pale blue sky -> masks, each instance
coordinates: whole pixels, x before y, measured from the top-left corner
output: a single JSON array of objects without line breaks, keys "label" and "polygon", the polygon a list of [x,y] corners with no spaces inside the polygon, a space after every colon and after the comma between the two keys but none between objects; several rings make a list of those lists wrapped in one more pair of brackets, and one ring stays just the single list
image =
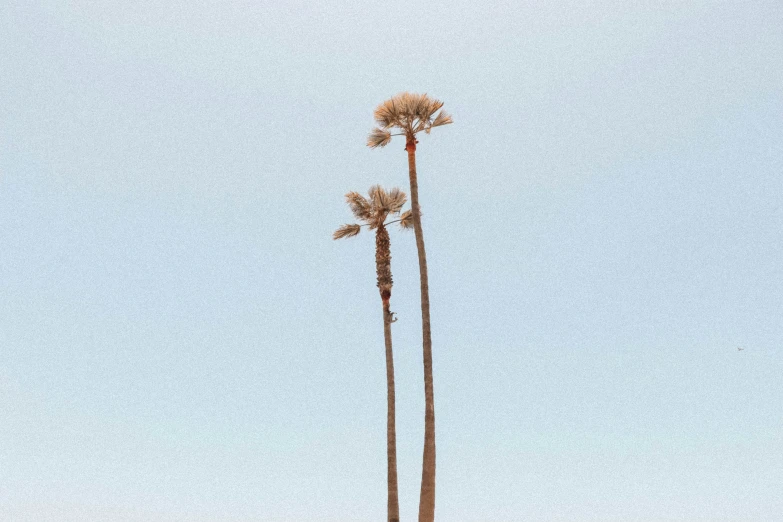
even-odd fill
[{"label": "pale blue sky", "polygon": [[[402,90],[427,92],[445,101],[456,122],[421,139],[418,158],[432,301],[438,457],[437,514],[441,521],[781,520],[783,469],[783,5],[779,2],[394,2],[370,6],[344,2],[7,1],[0,7],[0,520],[181,520],[380,521],[385,515],[385,377],[381,315],[370,236],[333,243],[330,232],[351,218],[342,194],[378,183],[408,189],[403,143],[372,151],[364,145],[375,105]],[[400,494],[402,519],[413,520],[417,511],[423,424],[418,275],[413,237],[392,232]]]}]

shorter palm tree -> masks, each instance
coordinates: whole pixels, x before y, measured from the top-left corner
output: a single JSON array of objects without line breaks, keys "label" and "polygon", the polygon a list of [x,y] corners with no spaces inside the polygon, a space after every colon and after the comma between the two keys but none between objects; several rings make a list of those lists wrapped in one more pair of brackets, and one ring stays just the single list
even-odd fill
[{"label": "shorter palm tree", "polygon": [[413,227],[411,211],[405,211],[397,221],[386,222],[387,217],[399,215],[407,199],[407,195],[395,187],[387,192],[378,185],[374,185],[369,192],[369,199],[355,192],[346,193],[346,200],[355,217],[366,224],[346,224],[334,232],[333,240],[359,235],[363,225],[376,230],[376,262],[377,284],[382,301],[387,379],[387,466],[388,522],[399,522],[399,511],[397,473],[395,414],[395,396],[391,325],[395,320],[389,306],[393,282],[390,265],[390,240],[386,225],[398,221],[403,228]]}]

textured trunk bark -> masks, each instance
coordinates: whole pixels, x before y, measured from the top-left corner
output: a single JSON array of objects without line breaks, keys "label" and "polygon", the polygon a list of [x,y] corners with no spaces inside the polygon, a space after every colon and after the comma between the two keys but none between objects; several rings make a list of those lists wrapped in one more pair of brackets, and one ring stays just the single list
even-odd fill
[{"label": "textured trunk bark", "polygon": [[382,300],[387,380],[387,476],[388,522],[399,522],[398,482],[397,473],[395,410],[395,388],[391,329],[392,315],[389,309],[389,301],[393,284],[390,263],[391,258],[390,249],[390,242],[388,232],[383,225],[379,225],[376,232],[376,261],[377,283]]},{"label": "textured trunk bark", "polygon": [[388,495],[388,522],[399,522],[399,512],[396,443],[395,410],[395,388],[391,328],[391,322],[392,318],[388,300],[383,302],[383,312],[387,381],[387,473]]},{"label": "textured trunk bark", "polygon": [[425,411],[424,442],[419,512],[419,522],[434,522],[435,500],[436,453],[432,357],[427,263],[421,223],[415,155],[416,147],[416,140],[414,136],[408,136],[406,146],[408,155],[412,216],[418,254],[420,277],[422,324],[425,403]]}]

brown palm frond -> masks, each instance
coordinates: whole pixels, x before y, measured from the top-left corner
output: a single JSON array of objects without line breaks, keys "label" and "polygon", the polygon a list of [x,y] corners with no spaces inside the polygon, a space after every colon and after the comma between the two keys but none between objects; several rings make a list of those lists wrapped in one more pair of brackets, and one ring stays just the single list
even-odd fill
[{"label": "brown palm frond", "polygon": [[439,126],[453,123],[453,119],[449,114],[442,110],[436,117],[434,121],[431,123],[430,127],[435,127]]},{"label": "brown palm frond", "polygon": [[361,225],[357,224],[345,224],[335,231],[333,235],[333,239],[335,240],[347,237],[355,236],[359,234],[361,230]]},{"label": "brown palm frond", "polygon": [[374,111],[374,118],[381,128],[387,129],[388,128],[399,124],[400,115],[404,112],[400,110],[403,103],[399,95],[394,97],[381,103]]},{"label": "brown palm frond", "polygon": [[445,103],[439,100],[430,98],[429,101],[430,101],[430,105],[428,109],[429,117],[430,117],[436,112],[443,107],[444,104]]},{"label": "brown palm frond", "polygon": [[406,102],[407,115],[410,121],[418,120],[420,124],[427,124],[434,113],[443,106],[443,102],[430,97],[426,94],[413,94],[407,93]]},{"label": "brown palm frond", "polygon": [[381,214],[384,214],[383,218],[389,211],[389,200],[387,192],[379,185],[373,185],[369,190],[370,201],[372,205],[373,211],[376,218]]},{"label": "brown palm frond", "polygon": [[419,112],[417,114],[420,120],[423,121],[429,122],[433,114],[439,109],[443,106],[443,102],[433,98],[431,98],[424,94],[420,102]]},{"label": "brown palm frond", "polygon": [[369,191],[370,201],[372,206],[374,218],[381,223],[386,218],[388,214],[398,214],[403,206],[407,201],[407,195],[397,187],[395,187],[387,191],[380,185],[373,185]]},{"label": "brown palm frond", "polygon": [[373,218],[373,212],[372,205],[365,197],[358,193],[353,191],[345,194],[346,201],[355,217],[360,220],[367,222],[370,222]]},{"label": "brown palm frond", "polygon": [[401,214],[400,221],[400,227],[404,229],[409,229],[413,228],[412,210],[407,210]]},{"label": "brown palm frond", "polygon": [[371,148],[383,147],[387,145],[391,140],[391,133],[387,131],[383,130],[379,128],[374,128],[368,137],[367,141],[367,145]]},{"label": "brown palm frond", "polygon": [[415,106],[418,95],[413,95],[407,92],[401,92],[377,106],[374,112],[374,118],[382,129],[387,129],[391,127],[397,127],[403,129],[409,126],[412,120],[411,114],[415,114]]},{"label": "brown palm frond", "polygon": [[373,115],[376,122],[381,128],[388,128],[392,126],[396,115],[392,111],[387,101],[378,106],[375,110]]},{"label": "brown palm frond", "polygon": [[425,92],[425,94],[419,96],[418,101],[417,99],[416,115],[421,121],[426,121],[432,113],[429,112],[431,99],[430,101]]},{"label": "brown palm frond", "polygon": [[389,213],[395,214],[399,213],[402,207],[407,201],[407,195],[403,192],[397,187],[394,187],[387,193],[389,205],[388,208]]},{"label": "brown palm frond", "polygon": [[406,91],[404,98],[404,110],[409,119],[412,120],[420,115],[426,106],[426,95],[423,95],[415,93],[407,93]]}]

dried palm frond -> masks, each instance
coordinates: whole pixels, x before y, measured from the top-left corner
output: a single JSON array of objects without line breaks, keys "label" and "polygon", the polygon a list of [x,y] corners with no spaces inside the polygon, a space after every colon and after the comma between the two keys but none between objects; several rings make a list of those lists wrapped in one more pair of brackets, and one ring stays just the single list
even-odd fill
[{"label": "dried palm frond", "polygon": [[345,224],[335,231],[333,235],[333,239],[335,240],[347,237],[355,236],[359,234],[361,230],[361,225],[357,224]]},{"label": "dried palm frond", "polygon": [[347,202],[352,212],[357,219],[368,222],[373,218],[373,211],[371,203],[363,196],[356,192],[348,192],[345,196]]},{"label": "dried palm frond", "polygon": [[378,125],[382,128],[386,128],[391,127],[396,116],[389,105],[389,101],[386,101],[378,106],[374,111],[373,117]]},{"label": "dried palm frond", "polygon": [[387,145],[391,140],[391,133],[387,131],[378,128],[374,128],[368,137],[367,141],[367,145],[371,148],[383,147]]},{"label": "dried palm frond", "polygon": [[416,117],[423,121],[428,120],[431,114],[430,109],[432,99],[431,101],[426,94],[422,94],[417,101],[416,112],[415,111]]},{"label": "dried palm frond", "polygon": [[435,127],[439,126],[453,123],[453,119],[449,114],[442,110],[437,116],[433,122],[431,123],[430,127]]},{"label": "dried palm frond", "polygon": [[389,200],[387,192],[379,185],[373,185],[369,190],[370,199],[375,217],[378,218],[382,213],[381,222],[389,210]]},{"label": "dried palm frond", "polygon": [[370,188],[369,193],[374,218],[381,223],[386,218],[388,214],[398,214],[407,200],[407,195],[397,187],[392,188],[387,192],[382,186],[375,185]]},{"label": "dried palm frond", "polygon": [[395,214],[399,213],[402,207],[407,201],[407,195],[403,192],[397,187],[393,187],[387,194],[388,198],[388,209],[389,213]]},{"label": "dried palm frond", "polygon": [[436,112],[443,107],[444,104],[445,103],[439,100],[430,98],[429,101],[430,101],[430,105],[428,109],[428,117],[430,117]]},{"label": "dried palm frond", "polygon": [[412,210],[407,210],[401,214],[400,221],[400,227],[404,229],[409,229],[413,228]]},{"label": "dried palm frond", "polygon": [[402,97],[404,101],[405,115],[411,124],[415,119],[421,122],[427,122],[435,112],[443,106],[443,102],[430,97],[426,94],[403,93]]},{"label": "dried palm frond", "polygon": [[399,124],[399,117],[404,112],[400,110],[403,103],[398,95],[380,104],[374,111],[374,118],[381,127],[385,129]]},{"label": "dried palm frond", "polygon": [[406,117],[411,120],[417,117],[422,107],[423,95],[405,92],[401,94],[401,99],[403,107],[403,111]]},{"label": "dried palm frond", "polygon": [[429,121],[434,113],[443,106],[443,102],[429,97],[425,94],[420,102],[419,117],[422,121],[430,122]]}]

